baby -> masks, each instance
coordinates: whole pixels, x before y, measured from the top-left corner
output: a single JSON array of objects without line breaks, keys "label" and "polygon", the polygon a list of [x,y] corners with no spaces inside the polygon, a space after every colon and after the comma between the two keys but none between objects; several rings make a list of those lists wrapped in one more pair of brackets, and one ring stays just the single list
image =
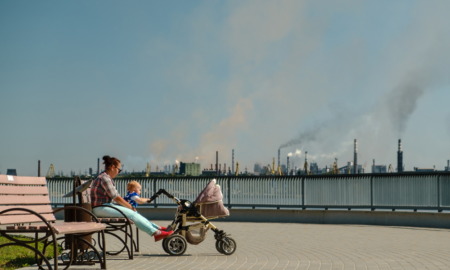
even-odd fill
[{"label": "baby", "polygon": [[142,198],[140,197],[141,191],[141,185],[136,181],[132,181],[127,184],[127,193],[124,199],[128,202],[135,208],[137,208],[138,204],[142,204],[151,202],[149,198]]},{"label": "baby", "polygon": [[[138,204],[150,203],[152,201],[148,198],[142,198],[140,197],[141,191],[141,185],[136,181],[132,181],[127,184],[127,193],[125,197],[124,198],[127,202],[131,204],[135,210],[138,206]],[[155,241],[159,241],[163,235],[165,237],[172,234],[174,232],[170,230],[168,231],[166,227],[160,226],[158,226],[159,232],[158,230],[155,236]],[[163,234],[160,236],[158,235]],[[156,223],[155,226],[157,226]]]}]

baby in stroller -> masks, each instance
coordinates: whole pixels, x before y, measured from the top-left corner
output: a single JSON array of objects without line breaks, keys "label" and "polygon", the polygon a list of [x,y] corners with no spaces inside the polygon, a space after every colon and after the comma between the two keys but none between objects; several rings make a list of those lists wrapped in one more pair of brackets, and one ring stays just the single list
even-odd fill
[{"label": "baby in stroller", "polygon": [[[176,214],[174,219],[166,230],[174,230],[173,234],[163,240],[162,246],[165,252],[171,255],[180,255],[184,254],[187,248],[187,242],[196,245],[202,242],[206,236],[206,232],[210,229],[214,232],[216,241],[215,246],[218,251],[225,255],[230,255],[234,253],[236,249],[236,241],[222,230],[220,230],[208,220],[228,216],[230,211],[223,205],[223,196],[220,187],[216,182],[216,179],[212,179],[198,196],[194,202],[177,198],[163,189],[161,189],[152,196],[149,201],[156,199],[159,195],[164,194],[175,202],[178,206]],[[194,230],[200,230],[199,236],[193,233]]]}]

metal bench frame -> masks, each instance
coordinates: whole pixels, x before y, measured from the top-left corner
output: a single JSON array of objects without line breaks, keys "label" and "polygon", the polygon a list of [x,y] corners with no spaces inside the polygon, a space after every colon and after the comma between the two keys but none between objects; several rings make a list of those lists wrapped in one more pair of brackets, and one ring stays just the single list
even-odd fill
[{"label": "metal bench frame", "polygon": [[[22,246],[33,251],[39,268],[43,270],[44,264],[49,269],[58,269],[58,265],[63,265],[66,269],[73,265],[91,265],[97,263],[101,264],[101,269],[106,269],[105,236],[104,232],[106,225],[101,223],[89,210],[76,206],[68,206],[52,210],[46,181],[45,177],[29,177],[0,175],[0,225],[6,225],[0,227],[0,234],[10,240],[11,242],[0,245],[0,249],[7,246]],[[90,221],[78,222],[65,222],[57,223],[54,213],[68,209],[82,212],[90,217]],[[85,237],[94,233],[98,233],[100,250]],[[53,246],[53,267],[50,260],[46,258],[44,254],[49,246]],[[20,240],[16,239],[17,234],[30,236],[30,240]],[[59,256],[58,247],[70,250],[66,253],[63,253]],[[39,251],[38,242],[43,242],[43,249]],[[59,258],[61,262],[57,263]]]},{"label": "metal bench frame", "polygon": [[[108,250],[107,248],[106,254],[114,256],[126,251],[129,259],[134,259],[134,252],[139,252],[139,231],[136,226],[134,235],[132,225],[135,223],[127,217],[121,210],[109,205],[92,206],[92,210],[97,207],[105,207],[114,208],[122,217],[97,217],[98,221],[106,225],[105,234],[111,235],[121,243],[119,246],[118,250]],[[78,198],[79,205],[91,204],[90,195],[90,187],[92,180],[82,181],[81,178],[76,176],[73,183],[73,191],[68,193],[63,197],[73,197],[73,204],[75,205]],[[100,237],[98,240],[101,245]]]},{"label": "metal bench frame", "polygon": [[113,208],[119,212],[123,217],[119,218],[108,218],[98,217],[98,220],[102,223],[106,225],[105,233],[112,236],[121,242],[121,247],[116,251],[107,250],[107,255],[117,255],[121,253],[126,250],[129,259],[134,259],[134,252],[139,252],[139,231],[136,226],[134,235],[132,226],[134,222],[125,216],[125,214],[119,209],[106,205],[101,205],[92,208],[101,207],[108,207]]}]

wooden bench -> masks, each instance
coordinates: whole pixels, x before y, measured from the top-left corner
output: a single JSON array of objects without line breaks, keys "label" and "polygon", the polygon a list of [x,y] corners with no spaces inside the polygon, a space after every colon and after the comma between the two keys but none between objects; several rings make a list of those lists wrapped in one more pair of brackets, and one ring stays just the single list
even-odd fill
[{"label": "wooden bench", "polygon": [[[106,254],[111,255],[117,255],[126,250],[129,259],[134,259],[134,252],[139,252],[139,231],[136,226],[134,234],[132,226],[135,223],[131,220],[119,209],[109,206],[102,205],[97,207],[115,208],[121,217],[97,217],[98,221],[106,225],[105,234],[112,236],[115,239],[120,242],[115,251],[107,247],[106,250]],[[92,180],[82,180],[79,176],[74,177],[73,189],[75,194],[71,191],[62,197],[73,197],[73,204],[75,204],[78,197],[78,205],[84,205],[89,204],[90,209],[96,208],[90,206],[91,201],[90,194],[90,187]],[[98,239],[100,244],[102,242]]]},{"label": "wooden bench", "polygon": [[[45,264],[48,269],[58,269],[58,265],[63,265],[66,269],[71,265],[91,265],[99,262],[102,269],[106,269],[105,246],[105,237],[104,232],[106,225],[99,222],[91,212],[83,208],[75,206],[68,206],[52,210],[46,181],[45,177],[29,177],[0,175],[0,235],[5,237],[12,242],[0,245],[0,249],[7,246],[23,246],[33,251],[39,268]],[[90,216],[90,220],[82,222],[57,222],[54,213],[65,210],[77,213],[83,213]],[[53,267],[44,254],[49,246],[53,246]],[[94,245],[90,236],[94,233],[99,233],[100,251]],[[30,240],[18,240],[14,236],[19,235],[30,236]],[[43,243],[42,251],[38,247],[39,242]],[[63,252],[58,252],[58,248],[62,248]],[[58,263],[58,257],[61,262]]]}]

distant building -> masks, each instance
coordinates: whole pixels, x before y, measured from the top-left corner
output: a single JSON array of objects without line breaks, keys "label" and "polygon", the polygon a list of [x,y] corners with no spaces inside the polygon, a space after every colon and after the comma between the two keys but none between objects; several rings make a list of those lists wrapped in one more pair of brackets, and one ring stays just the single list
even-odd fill
[{"label": "distant building", "polygon": [[372,173],[387,173],[387,166],[385,165],[373,165],[372,168]]},{"label": "distant building", "polygon": [[213,170],[210,170],[206,169],[202,171],[201,175],[204,176],[217,176],[217,171]]},{"label": "distant building", "polygon": [[317,163],[313,162],[311,162],[310,165],[310,173],[313,174],[319,174],[319,168]]},{"label": "distant building", "polygon": [[186,163],[180,162],[180,174],[188,176],[199,176],[201,173],[200,164],[198,163]]},{"label": "distant building", "polygon": [[256,163],[254,164],[254,168],[253,170],[255,174],[260,174],[262,171],[263,170],[261,165],[260,163]]},{"label": "distant building", "polygon": [[7,173],[5,174],[9,175],[12,175],[17,176],[17,172],[16,169],[7,169]]},{"label": "distant building", "polygon": [[414,171],[417,172],[434,172],[437,170],[434,168],[422,168],[414,167]]},{"label": "distant building", "polygon": [[[348,162],[347,166],[346,166],[339,168],[339,173],[342,174],[353,174],[354,170],[354,166],[353,162]],[[357,174],[361,174],[364,173],[364,169],[363,169],[362,165],[357,164],[356,167],[356,172]]]}]

